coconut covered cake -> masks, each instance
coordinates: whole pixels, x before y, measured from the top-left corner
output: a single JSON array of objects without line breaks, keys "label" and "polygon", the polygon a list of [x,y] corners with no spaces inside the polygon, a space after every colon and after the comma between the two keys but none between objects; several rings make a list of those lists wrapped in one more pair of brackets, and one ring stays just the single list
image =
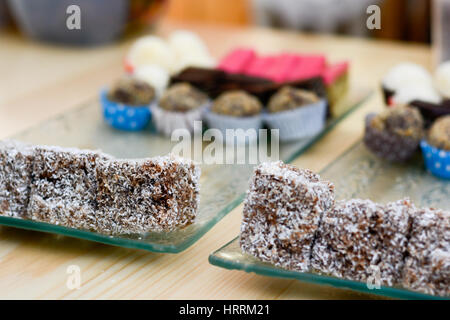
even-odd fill
[{"label": "coconut covered cake", "polygon": [[408,199],[382,204],[367,200],[354,199],[335,201],[333,184],[323,180],[315,173],[278,162],[261,164],[255,168],[244,203],[240,237],[240,246],[243,252],[251,255],[262,261],[271,263],[282,268],[304,272],[310,271],[340,278],[379,285],[400,287],[433,295],[450,296],[450,212],[428,208],[417,208]]},{"label": "coconut covered cake", "polygon": [[199,203],[199,185],[200,169],[192,161],[172,156],[133,160],[116,159],[106,154],[96,151],[46,146],[31,146],[11,141],[0,143],[0,215],[12,216],[74,228],[88,230],[108,234],[122,234],[169,231],[188,225],[194,221]]}]

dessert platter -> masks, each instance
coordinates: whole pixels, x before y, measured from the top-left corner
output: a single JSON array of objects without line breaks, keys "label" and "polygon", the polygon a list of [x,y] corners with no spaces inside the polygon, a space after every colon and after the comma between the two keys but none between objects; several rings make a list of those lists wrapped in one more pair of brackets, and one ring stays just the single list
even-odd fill
[{"label": "dessert platter", "polygon": [[[172,154],[181,141],[171,139],[178,128],[188,132],[193,149],[206,150],[209,144],[202,134],[209,129],[217,130],[274,128],[279,129],[279,157],[288,162],[304,151],[338,122],[360,105],[370,94],[369,90],[348,84],[349,63],[341,63],[338,67],[326,61],[325,55],[280,54],[269,58],[271,74],[255,74],[256,66],[268,58],[248,49],[235,49],[217,62],[212,58],[205,44],[195,33],[177,30],[166,39],[150,36],[136,40],[124,60],[124,75],[99,91],[99,96],[66,113],[16,135],[0,143],[0,224],[15,227],[59,234],[113,245],[159,252],[176,253],[185,250],[242,201],[255,164],[243,163],[206,163],[183,151],[181,156]],[[237,68],[238,62],[251,52],[253,61],[251,70]],[[298,75],[287,79],[285,69],[294,67]],[[235,148],[256,148],[247,142]],[[200,128],[196,128],[197,121],[204,121]]]},{"label": "dessert platter", "polygon": [[210,264],[229,269],[235,269],[275,277],[289,278],[354,290],[361,292],[405,299],[450,299],[450,181],[450,111],[445,106],[450,95],[448,84],[450,79],[445,64],[437,69],[434,83],[430,75],[418,65],[403,64],[392,69],[383,81],[383,89],[391,88],[397,83],[396,93],[386,98],[389,107],[380,113],[366,115],[364,138],[322,171],[320,175],[279,162],[265,163],[256,167],[245,197],[240,235],[209,256]]},{"label": "dessert platter", "polygon": [[[444,299],[450,296],[449,260],[450,212],[436,208],[449,208],[450,185],[413,165],[401,171],[397,165],[380,161],[360,142],[319,174],[278,162],[262,164],[255,169],[244,204],[240,235],[210,255],[209,260],[211,264],[231,270],[240,270],[268,276],[294,279],[367,293],[405,299]],[[411,197],[402,198],[406,193]]]}]

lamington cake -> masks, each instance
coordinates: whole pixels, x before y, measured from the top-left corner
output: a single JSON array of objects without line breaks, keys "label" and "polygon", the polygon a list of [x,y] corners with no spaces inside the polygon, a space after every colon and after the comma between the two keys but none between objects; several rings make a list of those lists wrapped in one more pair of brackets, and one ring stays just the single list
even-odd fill
[{"label": "lamington cake", "polygon": [[152,231],[168,231],[193,223],[199,204],[199,185],[200,169],[190,161],[185,159],[167,156],[135,161],[131,160],[118,160],[100,161],[97,167],[98,190],[97,197],[98,211],[98,229],[105,233],[140,233]]},{"label": "lamington cake", "polygon": [[419,291],[428,294],[446,296],[450,296],[450,212],[433,209],[421,209],[414,215],[411,234],[407,248],[407,255],[403,275],[403,286],[412,290]]},{"label": "lamington cake", "polygon": [[331,208],[334,204],[334,186],[326,181],[321,181],[319,175],[307,170],[300,169],[280,162],[264,163],[256,167],[254,174],[250,182],[250,188],[245,199],[240,237],[240,245],[243,251],[264,261],[273,263],[278,266],[293,270],[308,271],[310,267],[310,261],[311,249],[322,214]]},{"label": "lamington cake", "polygon": [[384,205],[367,200],[354,199],[347,201],[337,201],[333,209],[328,211],[324,212],[312,253],[312,265],[313,269],[322,273],[357,281],[366,281],[370,278],[380,285],[393,285],[400,281],[403,264],[403,260],[406,250],[408,234],[410,227],[410,213],[415,207],[406,199]]},{"label": "lamington cake", "polygon": [[33,163],[32,148],[28,145],[12,141],[0,142],[0,215],[16,217],[22,218],[26,215],[28,202],[30,191],[32,167]]},{"label": "lamington cake", "polygon": [[97,192],[96,165],[99,159],[108,159],[108,156],[93,151],[68,148],[38,146],[34,147],[34,162],[32,176],[31,193],[28,210],[30,219],[73,228],[92,230],[96,230],[97,210],[96,196]]},{"label": "lamington cake", "polygon": [[200,169],[192,161],[172,156],[159,157],[137,160],[115,159],[111,156],[95,151],[45,146],[30,146],[15,142],[0,142],[0,214],[73,228],[93,231],[108,234],[123,234],[168,231],[188,225],[194,221],[199,204],[199,187]]}]

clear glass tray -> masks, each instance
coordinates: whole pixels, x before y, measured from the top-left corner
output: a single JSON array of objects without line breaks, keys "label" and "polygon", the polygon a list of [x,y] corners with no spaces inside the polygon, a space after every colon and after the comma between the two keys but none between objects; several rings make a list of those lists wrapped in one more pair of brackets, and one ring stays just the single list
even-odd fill
[{"label": "clear glass tray", "polygon": [[[440,208],[448,210],[450,206],[450,181],[438,179],[425,171],[421,157],[419,156],[406,165],[393,165],[378,159],[367,151],[363,144],[359,142],[351,148],[334,162],[320,173],[321,177],[334,182],[338,199],[361,198],[368,198],[375,201],[387,202],[407,196],[418,206],[427,206]],[[209,256],[209,260],[211,264],[231,270],[240,270],[272,277],[288,278],[353,290],[366,293],[404,299],[444,299],[442,298],[410,291],[399,287],[382,287],[378,289],[369,289],[366,283],[346,280],[314,273],[304,273],[285,270],[263,262],[247,254],[243,254],[239,246],[238,238],[236,238]]]},{"label": "clear glass tray", "polygon": [[[253,169],[253,165],[202,165],[201,186],[200,196],[201,201],[197,217],[193,224],[181,229],[172,232],[139,234],[134,235],[112,236],[27,220],[0,216],[0,225],[53,233],[125,247],[141,249],[157,252],[175,253],[183,251],[194,243],[228,213],[240,203],[247,188],[249,178]],[[141,132],[128,132],[118,131],[109,127],[102,119],[101,110],[98,99],[94,99],[84,105],[30,129],[13,137],[18,140],[38,144],[44,144],[91,149],[100,149],[109,154],[122,158],[140,158],[166,154],[170,152],[175,143],[164,137],[157,134],[152,126]],[[315,137],[301,140],[280,146],[280,158],[289,161],[303,152],[336,124],[361,104],[371,93],[367,90],[354,90],[349,93],[345,101],[349,110],[339,118],[330,120],[323,132]]]}]

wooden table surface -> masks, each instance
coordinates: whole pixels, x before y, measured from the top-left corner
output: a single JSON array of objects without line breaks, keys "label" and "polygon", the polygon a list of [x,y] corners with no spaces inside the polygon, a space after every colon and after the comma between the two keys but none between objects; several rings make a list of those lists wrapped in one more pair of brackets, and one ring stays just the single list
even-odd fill
[{"label": "wooden table surface", "polygon": [[[208,255],[238,234],[242,207],[238,206],[189,249],[179,254],[159,254],[104,245],[87,241],[0,226],[0,298],[77,299],[267,299],[364,299],[376,297],[338,289],[289,280],[270,278],[238,271],[229,271],[208,264]],[[15,33],[0,32],[0,138],[4,138],[76,106],[97,94],[100,87],[113,81],[123,72],[122,60],[131,43],[131,39],[107,47],[80,49],[45,45],[30,41]],[[162,36],[177,28],[189,28],[199,33],[209,45],[213,54],[219,57],[235,46],[250,46],[265,54],[282,50],[325,53],[333,61],[348,59],[351,63],[351,83],[372,88],[377,92],[365,104],[338,125],[320,141],[295,161],[295,165],[319,171],[360,138],[363,132],[363,119],[366,113],[383,108],[379,82],[388,69],[399,62],[409,60],[431,68],[431,50],[427,46],[341,37],[312,35],[266,29],[195,25],[182,25],[164,21],[153,31]],[[81,271],[81,287],[72,291],[67,288],[67,268],[71,265],[78,265]]]}]

